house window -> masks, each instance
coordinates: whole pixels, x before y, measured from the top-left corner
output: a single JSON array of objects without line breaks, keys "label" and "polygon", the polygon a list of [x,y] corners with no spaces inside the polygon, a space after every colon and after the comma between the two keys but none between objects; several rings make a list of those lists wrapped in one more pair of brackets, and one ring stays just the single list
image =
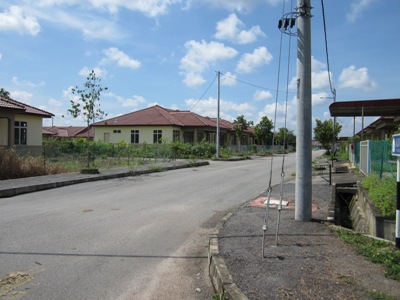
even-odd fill
[{"label": "house window", "polygon": [[27,143],[27,122],[17,121],[15,121],[14,137],[15,139],[14,144],[17,145],[26,145]]},{"label": "house window", "polygon": [[173,141],[179,141],[180,139],[180,130],[173,130]]},{"label": "house window", "polygon": [[134,144],[139,144],[139,130],[131,130],[131,143]]},{"label": "house window", "polygon": [[162,141],[162,130],[154,130],[153,133],[153,143],[161,143]]},{"label": "house window", "polygon": [[121,132],[121,130],[113,130],[113,134],[114,133],[120,134]]}]

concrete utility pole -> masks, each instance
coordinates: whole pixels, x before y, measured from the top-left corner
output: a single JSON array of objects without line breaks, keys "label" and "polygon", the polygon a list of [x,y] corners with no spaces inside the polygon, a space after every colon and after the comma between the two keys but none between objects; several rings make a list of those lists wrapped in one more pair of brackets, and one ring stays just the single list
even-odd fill
[{"label": "concrete utility pole", "polygon": [[217,107],[218,105],[217,112],[217,123],[216,142],[216,158],[218,159],[220,156],[220,71],[217,72],[218,76],[218,102]]},{"label": "concrete utility pole", "polygon": [[296,176],[295,199],[295,221],[310,221],[312,217],[312,101],[311,97],[312,93],[311,86],[311,7],[310,0],[297,0],[298,20],[298,31],[297,70],[298,74],[297,85],[297,126],[296,149]]}]

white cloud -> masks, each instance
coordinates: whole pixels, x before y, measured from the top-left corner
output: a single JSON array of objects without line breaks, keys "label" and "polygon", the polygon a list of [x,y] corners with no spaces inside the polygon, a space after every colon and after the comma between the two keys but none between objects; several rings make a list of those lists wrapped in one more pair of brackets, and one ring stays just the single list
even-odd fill
[{"label": "white cloud", "polygon": [[53,98],[50,98],[48,101],[49,105],[53,107],[61,107],[63,105],[62,102]]},{"label": "white cloud", "polygon": [[237,55],[237,51],[231,47],[227,47],[223,44],[218,42],[212,42],[208,43],[203,40],[199,42],[192,40],[185,43],[185,47],[187,50],[187,54],[181,59],[180,68],[182,71],[182,73],[185,77],[184,82],[186,85],[191,87],[200,85],[204,83],[205,81],[201,74],[209,65],[216,62],[220,60],[224,60],[232,58]]},{"label": "white cloud", "polygon": [[17,76],[13,76],[12,78],[12,82],[17,85],[22,86],[32,87],[36,87],[45,85],[44,81],[42,81],[38,83],[34,83],[28,80],[19,80]]},{"label": "white cloud", "polygon": [[[293,101],[289,101],[286,108],[286,103],[274,103],[266,104],[261,112],[258,113],[256,124],[260,122],[263,116],[267,116],[274,124],[277,130],[282,127],[285,127],[285,118],[286,120],[286,128],[293,130],[296,126],[296,117],[297,113],[295,99]],[[276,120],[275,117],[275,110],[276,112]]]},{"label": "white cloud", "polygon": [[377,84],[369,78],[368,69],[365,67],[357,69],[353,64],[350,67],[343,69],[339,77],[339,88],[345,88],[360,89],[364,91],[369,91],[375,89],[377,86]]},{"label": "white cloud", "polygon": [[30,93],[25,91],[19,90],[15,90],[17,91],[10,92],[10,96],[11,98],[24,103],[29,104],[30,104],[33,96],[34,95]]},{"label": "white cloud", "polygon": [[237,76],[229,72],[228,72],[224,74],[220,74],[222,75],[220,79],[221,79],[221,85],[226,86],[235,86],[237,82],[236,80]]},{"label": "white cloud", "polygon": [[124,107],[136,108],[143,104],[147,103],[147,101],[144,97],[136,95],[135,95],[130,98],[125,98],[110,92],[104,94],[105,97],[109,97],[115,99]]},{"label": "white cloud", "polygon": [[89,39],[106,40],[112,41],[119,40],[126,38],[127,34],[123,29],[119,28],[116,22],[107,20],[98,15],[92,14],[86,10],[81,10],[77,9],[72,12],[64,7],[60,8],[55,7],[47,8],[39,8],[32,6],[29,11],[33,15],[38,18],[46,21],[54,25],[81,31],[85,38]]},{"label": "white cloud", "polygon": [[201,5],[209,7],[216,9],[222,9],[230,11],[244,12],[245,13],[254,10],[257,5],[263,5],[267,3],[272,6],[276,6],[277,4],[281,3],[281,0],[228,0],[230,1],[224,0],[187,0],[186,5],[186,9],[190,9],[193,6],[197,5]]},{"label": "white cloud", "polygon": [[272,54],[268,51],[266,47],[259,47],[254,50],[253,53],[247,53],[242,56],[237,66],[237,70],[238,72],[247,73],[251,73],[257,68],[263,65],[269,64],[270,62],[273,58]]},{"label": "white cloud", "polygon": [[244,30],[245,26],[243,22],[235,14],[231,14],[229,17],[217,23],[216,30],[215,38],[222,40],[227,40],[235,43],[242,44],[247,44],[252,42],[256,40],[259,36],[263,36],[265,35],[262,31],[259,26],[254,26],[248,30]]},{"label": "white cloud", "polygon": [[[220,117],[224,119],[229,121],[233,121],[239,114],[244,115],[247,120],[252,120],[254,113],[256,109],[248,103],[243,103],[237,104],[233,102],[220,99]],[[211,97],[207,99],[199,101],[195,99],[186,99],[185,102],[187,107],[189,107],[192,111],[197,113],[203,116],[213,117],[213,118],[217,117],[217,105],[218,99]]]},{"label": "white cloud", "polygon": [[352,4],[351,5],[350,10],[346,16],[348,21],[352,23],[356,21],[362,13],[365,10],[374,2],[377,0],[354,0]]},{"label": "white cloud", "polygon": [[111,47],[107,49],[102,52],[107,56],[103,59],[102,59],[101,63],[107,63],[111,61],[112,61],[116,62],[118,66],[123,67],[134,69],[140,68],[141,64],[138,60],[136,60],[131,58],[126,54],[118,49],[114,47]]},{"label": "white cloud", "polygon": [[79,75],[82,76],[87,77],[90,73],[93,69],[94,70],[96,77],[105,77],[107,75],[107,71],[103,68],[96,67],[91,69],[85,66],[79,71]]},{"label": "white cloud", "polygon": [[314,106],[318,106],[324,104],[328,102],[333,102],[333,100],[332,96],[328,95],[328,93],[326,92],[321,92],[317,93],[313,93],[312,96],[312,105]]},{"label": "white cloud", "polygon": [[167,13],[170,6],[176,3],[180,3],[180,0],[38,0],[35,4],[41,7],[46,7],[60,5],[80,5],[84,7],[92,6],[93,8],[100,9],[105,9],[112,13],[116,13],[121,8],[140,12],[149,17],[156,17]]},{"label": "white cloud", "polygon": [[272,93],[269,91],[262,90],[258,90],[254,93],[253,98],[257,101],[261,101],[269,99],[273,97]]},{"label": "white cloud", "polygon": [[3,13],[0,13],[0,31],[16,31],[20,34],[29,34],[35,36],[40,32],[40,26],[36,18],[32,16],[26,16],[23,11],[21,7],[17,6],[11,6],[8,10]]}]

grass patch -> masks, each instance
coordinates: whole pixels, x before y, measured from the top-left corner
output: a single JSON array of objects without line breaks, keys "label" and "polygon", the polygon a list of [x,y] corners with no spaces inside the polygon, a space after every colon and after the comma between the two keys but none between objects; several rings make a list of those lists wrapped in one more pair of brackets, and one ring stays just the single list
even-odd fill
[{"label": "grass patch", "polygon": [[400,281],[400,250],[396,249],[391,243],[382,240],[378,240],[365,236],[361,234],[351,232],[340,228],[337,232],[340,238],[341,238],[346,242],[354,246],[358,254],[362,255],[372,262],[380,264],[385,266],[386,272],[386,276],[397,281]]}]

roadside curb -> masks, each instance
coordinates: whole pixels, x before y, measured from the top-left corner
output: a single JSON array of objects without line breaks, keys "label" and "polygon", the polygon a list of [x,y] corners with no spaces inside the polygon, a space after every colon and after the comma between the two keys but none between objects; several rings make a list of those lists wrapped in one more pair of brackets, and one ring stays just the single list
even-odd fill
[{"label": "roadside curb", "polygon": [[199,161],[201,162],[185,163],[173,163],[175,164],[167,163],[154,164],[147,166],[141,168],[143,169],[137,170],[127,168],[123,168],[116,170],[111,169],[102,171],[100,174],[91,174],[69,173],[59,174],[17,179],[18,180],[9,180],[10,184],[7,184],[8,179],[3,182],[7,187],[0,187],[0,198],[12,197],[18,195],[28,193],[76,184],[102,180],[112,179],[131,176],[136,176],[163,171],[175,170],[179,169],[209,165],[209,161]]},{"label": "roadside curb", "polygon": [[241,291],[238,287],[233,281],[231,274],[230,274],[223,258],[219,254],[219,242],[218,244],[219,232],[225,223],[232,215],[233,217],[234,212],[230,212],[222,218],[222,219],[217,225],[213,232],[209,238],[208,260],[209,266],[209,274],[215,291],[221,300],[249,300]]}]

